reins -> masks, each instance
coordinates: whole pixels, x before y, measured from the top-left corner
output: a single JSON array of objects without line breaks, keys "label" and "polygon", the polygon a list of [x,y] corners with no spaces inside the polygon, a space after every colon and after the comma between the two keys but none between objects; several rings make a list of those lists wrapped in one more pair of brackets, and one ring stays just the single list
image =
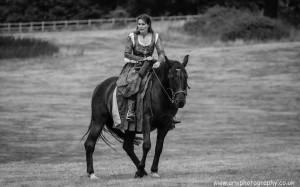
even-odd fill
[{"label": "reins", "polygon": [[164,91],[168,97],[169,101],[172,103],[174,103],[174,99],[170,97],[168,93],[162,84],[158,76],[155,71],[156,70],[151,71],[153,72],[161,86]]},{"label": "reins", "polygon": [[[170,97],[170,96],[162,84],[158,76],[155,71],[156,70],[152,70],[152,71],[156,77],[159,83],[166,94],[168,98],[171,103],[174,103],[176,95],[180,93],[184,93],[182,94],[187,95],[187,89],[183,90],[180,90],[176,92],[174,92],[172,88],[168,88],[166,89],[170,89],[172,93],[172,97]],[[190,88],[188,85],[187,88]]]}]

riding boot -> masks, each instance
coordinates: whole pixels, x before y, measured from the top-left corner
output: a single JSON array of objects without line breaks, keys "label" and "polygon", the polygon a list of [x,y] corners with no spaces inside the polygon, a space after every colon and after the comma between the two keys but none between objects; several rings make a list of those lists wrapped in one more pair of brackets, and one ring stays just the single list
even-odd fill
[{"label": "riding boot", "polygon": [[172,123],[174,124],[181,123],[181,121],[176,119],[175,115],[173,119],[172,117]]},{"label": "riding boot", "polygon": [[127,115],[126,117],[127,121],[134,121],[135,119],[135,106],[136,100],[135,96],[132,96],[128,98],[128,104],[127,102],[128,106],[128,110]]}]

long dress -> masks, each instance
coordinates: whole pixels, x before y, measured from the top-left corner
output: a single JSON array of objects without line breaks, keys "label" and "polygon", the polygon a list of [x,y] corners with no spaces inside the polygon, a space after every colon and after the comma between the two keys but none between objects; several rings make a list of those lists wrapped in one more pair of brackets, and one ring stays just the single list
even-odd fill
[{"label": "long dress", "polygon": [[146,57],[151,56],[152,56],[155,48],[156,50],[158,55],[158,59],[160,62],[164,61],[164,57],[165,53],[163,48],[162,45],[162,41],[158,33],[152,33],[152,36],[151,41],[149,45],[142,45],[138,40],[138,35],[134,33],[130,33],[127,39],[126,44],[124,58],[125,63],[126,63],[121,72],[117,81],[117,85],[119,90],[122,94],[125,97],[129,97],[135,94],[139,91],[142,80],[138,73],[138,71],[134,68],[137,62],[137,61],[141,60]]},{"label": "long dress", "polygon": [[[138,132],[142,132],[143,116],[143,98],[146,92],[150,76],[146,75],[143,79],[139,76],[139,72],[134,68],[136,66],[136,62],[145,58],[152,55],[155,49],[156,49],[158,56],[158,61],[162,62],[165,60],[164,56],[164,52],[161,39],[158,34],[154,33],[152,35],[151,41],[149,45],[142,45],[138,40],[138,35],[134,33],[130,33],[128,37],[126,44],[124,59],[126,64],[124,66],[121,72],[117,81],[117,99],[120,117],[121,119],[121,124],[114,127],[124,130],[134,131]],[[130,123],[126,120],[127,106],[127,98],[139,92],[136,99],[136,117],[135,122],[130,122]]]}]

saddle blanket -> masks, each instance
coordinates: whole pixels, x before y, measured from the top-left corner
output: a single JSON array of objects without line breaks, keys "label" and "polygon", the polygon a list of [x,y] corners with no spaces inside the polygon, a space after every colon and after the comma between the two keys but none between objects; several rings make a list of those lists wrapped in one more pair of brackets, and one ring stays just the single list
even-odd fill
[{"label": "saddle blanket", "polygon": [[112,104],[112,111],[113,123],[114,123],[113,127],[116,127],[120,125],[121,123],[121,122],[118,106],[116,94],[117,90],[117,88],[116,86],[113,93]]}]

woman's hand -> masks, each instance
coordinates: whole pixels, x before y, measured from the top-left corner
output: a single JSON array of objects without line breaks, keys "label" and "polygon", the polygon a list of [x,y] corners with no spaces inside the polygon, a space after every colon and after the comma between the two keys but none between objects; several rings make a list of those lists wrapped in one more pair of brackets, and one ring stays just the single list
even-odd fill
[{"label": "woman's hand", "polygon": [[153,57],[151,56],[149,56],[145,58],[142,60],[148,61],[152,61],[153,59]]},{"label": "woman's hand", "polygon": [[152,68],[158,68],[160,66],[160,62],[158,61],[155,63],[154,63]]}]

